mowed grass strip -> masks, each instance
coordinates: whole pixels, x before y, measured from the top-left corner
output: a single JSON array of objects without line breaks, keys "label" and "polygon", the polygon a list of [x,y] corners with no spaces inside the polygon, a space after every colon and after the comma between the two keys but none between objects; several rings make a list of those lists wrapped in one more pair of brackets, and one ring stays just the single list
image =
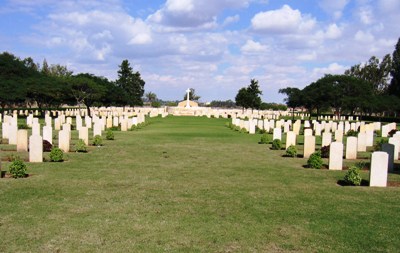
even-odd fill
[{"label": "mowed grass strip", "polygon": [[[400,247],[400,188],[340,187],[336,182],[343,177],[345,171],[312,170],[301,167],[306,163],[306,159],[281,157],[284,152],[270,150],[268,145],[258,145],[260,135],[239,134],[223,126],[230,120],[186,117],[149,118],[150,125],[138,131],[128,132],[115,132],[115,141],[105,141],[103,147],[91,147],[88,154],[69,153],[65,163],[27,164],[32,177],[17,180],[0,179],[0,252],[397,252]],[[395,180],[399,181],[399,175],[389,175]],[[363,177],[367,180],[368,174],[363,171]]]}]

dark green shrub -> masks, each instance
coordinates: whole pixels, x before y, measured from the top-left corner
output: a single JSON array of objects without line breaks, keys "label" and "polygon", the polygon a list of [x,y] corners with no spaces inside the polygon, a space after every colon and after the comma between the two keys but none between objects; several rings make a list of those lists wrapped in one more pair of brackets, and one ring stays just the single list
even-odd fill
[{"label": "dark green shrub", "polygon": [[25,164],[22,160],[18,159],[17,159],[13,161],[9,167],[9,171],[12,177],[15,178],[21,178],[26,177],[27,173],[27,168]]},{"label": "dark green shrub", "polygon": [[264,133],[261,137],[259,144],[269,144],[270,142],[270,138],[268,134]]},{"label": "dark green shrub", "polygon": [[382,149],[382,144],[387,143],[388,143],[388,138],[382,137],[382,138],[376,141],[374,147],[374,151],[381,151]]},{"label": "dark green shrub", "polygon": [[380,136],[378,137],[382,136],[382,134],[381,130],[376,130],[375,132],[375,136],[377,137]]},{"label": "dark green shrub", "polygon": [[49,156],[51,161],[54,162],[62,162],[63,160],[63,154],[64,154],[62,150],[59,148],[55,147],[51,149]]},{"label": "dark green shrub", "polygon": [[102,138],[100,135],[96,135],[95,137],[94,135],[93,144],[95,146],[102,146],[103,139]]},{"label": "dark green shrub", "polygon": [[86,153],[87,152],[87,148],[85,142],[81,139],[79,139],[77,143],[75,145],[75,151],[78,152]]},{"label": "dark green shrub", "polygon": [[330,150],[330,145],[326,146],[321,147],[321,157],[324,158],[329,158]]},{"label": "dark green shrub", "polygon": [[121,130],[120,126],[114,126],[109,128],[108,129],[108,130],[115,131],[121,131]]},{"label": "dark green shrub", "polygon": [[351,185],[357,186],[361,185],[362,177],[361,179],[360,171],[359,167],[355,166],[351,166],[347,172],[344,177],[344,180],[346,184]]},{"label": "dark green shrub", "polygon": [[50,152],[52,149],[52,145],[49,141],[45,140],[43,140],[43,152]]},{"label": "dark green shrub", "polygon": [[240,133],[247,133],[249,132],[245,129],[247,128],[241,128],[240,131]]},{"label": "dark green shrub", "polygon": [[296,146],[292,145],[290,145],[286,150],[285,156],[290,157],[296,157],[297,155],[297,150]]},{"label": "dark green shrub", "polygon": [[266,132],[266,130],[262,129],[257,126],[256,127],[256,133],[259,134],[265,134]]},{"label": "dark green shrub", "polygon": [[351,130],[349,130],[346,134],[346,136],[353,136],[357,137],[358,135],[357,131]]},{"label": "dark green shrub", "polygon": [[152,103],[151,101],[151,106],[154,108],[160,108],[161,107],[161,103],[158,101],[153,101]]},{"label": "dark green shrub", "polygon": [[235,126],[234,130],[240,132],[241,129],[240,126]]},{"label": "dark green shrub", "polygon": [[312,154],[311,155],[307,161],[307,165],[311,168],[316,169],[320,169],[322,167],[323,163],[323,161],[321,157],[321,152],[319,151],[317,151]]},{"label": "dark green shrub", "polygon": [[272,143],[272,147],[270,147],[274,150],[281,150],[282,146],[281,140],[277,139],[274,139]]},{"label": "dark green shrub", "polygon": [[112,130],[107,130],[106,135],[106,139],[109,140],[114,140],[114,134]]}]

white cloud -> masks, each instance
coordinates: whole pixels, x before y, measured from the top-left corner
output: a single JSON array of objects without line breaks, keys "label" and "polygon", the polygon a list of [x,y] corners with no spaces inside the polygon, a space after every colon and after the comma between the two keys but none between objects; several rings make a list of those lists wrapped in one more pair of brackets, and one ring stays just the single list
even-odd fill
[{"label": "white cloud", "polygon": [[316,23],[315,19],[307,16],[302,15],[299,10],[293,10],[289,5],[285,5],[280,9],[257,13],[251,20],[252,28],[257,31],[271,33],[285,34],[296,33],[300,33],[309,32],[315,27]]},{"label": "white cloud", "polygon": [[223,27],[224,26],[234,23],[238,22],[240,20],[240,16],[239,15],[236,15],[232,16],[226,17],[223,23]]},{"label": "white cloud", "polygon": [[358,15],[360,19],[360,20],[363,24],[368,25],[372,24],[374,21],[374,16],[373,11],[371,7],[372,6],[364,6],[359,9]]},{"label": "white cloud", "polygon": [[250,0],[221,0],[217,1],[211,0],[204,0],[200,1],[190,0],[167,0],[165,5],[147,18],[149,22],[168,27],[175,27],[171,30],[176,30],[180,28],[195,28],[208,29],[216,27],[216,18],[219,13],[226,9],[242,8],[248,6]]},{"label": "white cloud", "polygon": [[312,75],[314,79],[317,79],[325,75],[326,74],[343,74],[345,70],[349,69],[347,68],[349,67],[345,66],[339,64],[335,62],[330,64],[326,67],[318,68],[314,68],[312,72],[314,73]]},{"label": "white cloud", "polygon": [[374,41],[374,36],[369,32],[365,32],[360,30],[354,35],[354,39],[359,42],[364,43],[369,43]]},{"label": "white cloud", "polygon": [[328,13],[334,17],[336,19],[338,19],[342,17],[342,14],[343,10],[350,1],[351,0],[337,0],[331,1],[333,0],[319,0],[318,3],[321,8],[327,13]]},{"label": "white cloud", "polygon": [[325,34],[326,38],[331,39],[337,39],[341,37],[342,35],[342,30],[335,24],[330,24],[327,29]]},{"label": "white cloud", "polygon": [[269,48],[265,45],[262,45],[261,43],[253,41],[254,40],[247,40],[245,46],[244,44],[241,48],[241,51],[244,53],[250,53],[248,54],[255,53],[263,53],[267,51],[268,49]]}]

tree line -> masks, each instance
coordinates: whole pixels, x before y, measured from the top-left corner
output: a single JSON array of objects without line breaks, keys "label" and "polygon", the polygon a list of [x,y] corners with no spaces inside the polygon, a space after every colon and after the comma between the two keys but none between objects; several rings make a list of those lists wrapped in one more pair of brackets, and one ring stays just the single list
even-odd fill
[{"label": "tree line", "polygon": [[354,65],[342,75],[326,75],[302,89],[291,87],[280,89],[279,92],[286,95],[285,102],[294,112],[295,108],[305,108],[310,114],[316,113],[317,117],[323,112],[333,112],[339,116],[344,113],[352,115],[356,114],[365,115],[390,116],[396,116],[400,109],[400,38],[392,55],[388,54],[381,60],[373,55],[366,63]]},{"label": "tree line", "polygon": [[42,65],[34,62],[32,58],[21,59],[8,52],[3,52],[0,56],[0,105],[2,109],[20,107],[37,107],[40,111],[44,108],[58,108],[64,105],[74,106],[84,104],[88,110],[90,106],[139,106],[143,105],[142,96],[143,98],[145,81],[141,77],[140,72],[134,72],[128,60],[123,60],[119,67],[117,80],[111,81],[104,77],[86,73],[74,74],[64,66],[57,64],[49,65],[45,59]]}]

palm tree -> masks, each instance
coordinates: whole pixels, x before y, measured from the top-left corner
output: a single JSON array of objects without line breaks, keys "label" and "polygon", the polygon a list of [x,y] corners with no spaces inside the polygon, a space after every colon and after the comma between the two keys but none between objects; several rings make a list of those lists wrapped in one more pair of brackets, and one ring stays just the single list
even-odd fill
[{"label": "palm tree", "polygon": [[150,102],[156,101],[157,99],[157,95],[154,93],[150,91],[151,92],[147,92],[145,95],[146,99]]}]

